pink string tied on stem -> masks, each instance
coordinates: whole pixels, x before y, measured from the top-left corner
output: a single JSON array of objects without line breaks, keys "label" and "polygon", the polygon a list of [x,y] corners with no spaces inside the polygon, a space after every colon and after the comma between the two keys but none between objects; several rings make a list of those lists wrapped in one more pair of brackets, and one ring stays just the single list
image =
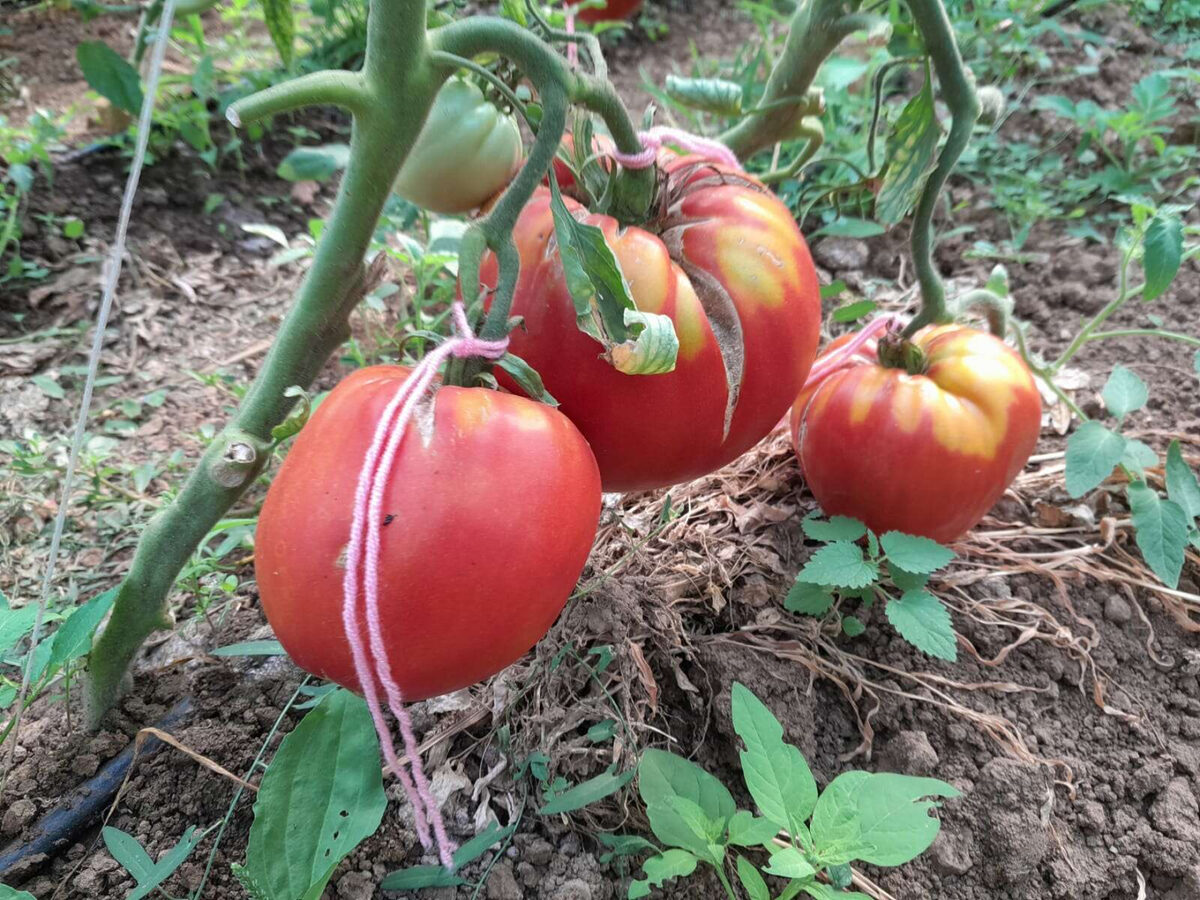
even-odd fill
[{"label": "pink string tied on stem", "polygon": [[876,317],[868,323],[847,342],[836,349],[819,358],[812,367],[806,380],[803,390],[826,378],[834,372],[848,365],[859,350],[867,343],[878,338],[884,331],[901,326],[902,320],[897,316],[889,314]]},{"label": "pink string tied on stem", "polygon": [[[418,837],[427,850],[435,839],[441,864],[452,871],[454,846],[448,837],[441,812],[431,790],[401,691],[393,675],[384,640],[379,607],[379,567],[383,502],[395,458],[417,406],[432,385],[443,362],[452,357],[498,359],[506,352],[508,340],[486,341],[475,337],[460,301],[452,309],[455,334],[425,356],[391,398],[377,424],[358,476],[343,585],[342,623],[350,647],[356,675],[374,722],[387,768],[399,780],[413,808]],[[399,758],[380,703],[380,687],[400,729],[411,777]],[[361,615],[365,610],[367,642],[364,646]]]},{"label": "pink string tied on stem", "polygon": [[638,132],[638,136],[643,148],[642,152],[626,154],[614,148],[607,154],[621,165],[630,169],[645,169],[653,165],[661,148],[669,144],[736,169],[742,168],[736,156],[726,145],[715,140],[707,138],[679,129],[662,126],[657,126],[647,131]]}]

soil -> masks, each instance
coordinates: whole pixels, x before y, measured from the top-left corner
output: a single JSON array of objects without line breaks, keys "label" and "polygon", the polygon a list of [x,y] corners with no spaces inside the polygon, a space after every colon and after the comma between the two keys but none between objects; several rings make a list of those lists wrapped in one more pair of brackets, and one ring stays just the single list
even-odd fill
[{"label": "soil", "polygon": [[[551,757],[551,774],[577,783],[614,763],[628,768],[640,747],[668,745],[717,773],[746,806],[729,712],[730,684],[745,682],[775,711],[823,784],[849,767],[937,776],[964,791],[941,809],[942,832],[929,853],[899,870],[864,870],[877,898],[957,900],[1200,899],[1200,646],[1195,602],[1155,590],[1104,491],[1084,510],[1061,490],[1061,437],[1050,417],[1038,456],[989,517],[955,548],[960,558],[934,586],[951,608],[963,644],[953,666],[919,655],[876,616],[853,641],[783,612],[779,601],[810,550],[797,523],[813,507],[782,433],[719,473],[667,492],[676,517],[662,528],[663,494],[609,497],[595,551],[576,598],[534,653],[487,685],[413,707],[419,732],[431,737],[427,758],[455,838],[468,839],[492,819],[521,821],[511,847],[466,869],[490,899],[603,900],[625,896],[626,869],[604,862],[595,832],[644,829],[636,798],[619,795],[569,817],[537,816],[538,787],[511,763],[537,749]],[[131,464],[179,449],[191,460],[202,447],[201,427],[227,416],[230,393],[183,373],[220,372],[243,384],[251,377],[302,273],[301,266],[271,267],[271,241],[241,230],[243,223],[268,223],[293,236],[329,209],[332,187],[297,193],[272,174],[289,143],[269,141],[245,155],[245,167],[210,170],[183,150],[146,170],[134,213],[129,259],[106,350],[105,372],[124,379],[101,389],[94,409],[166,386],[167,398],[120,447]],[[236,641],[269,637],[247,564],[232,602],[205,618],[185,591],[176,600],[177,629],[157,636],[140,659],[133,691],[95,734],[80,731],[78,703],[40,701],[22,723],[0,805],[0,840],[22,842],[37,818],[187,696],[194,710],[170,733],[191,751],[255,783],[254,760],[300,721],[291,701],[303,674],[283,657],[214,658],[207,651]],[[59,164],[52,189],[35,195],[21,251],[44,262],[53,274],[31,290],[0,292],[0,332],[4,338],[86,322],[95,315],[100,256],[114,227],[126,161],[102,152]],[[1050,353],[1116,290],[1114,253],[1043,225],[1027,241],[1032,262],[1009,265],[1017,308],[1035,346]],[[154,857],[173,846],[186,827],[224,821],[238,786],[186,754],[166,749],[136,761],[108,822],[136,836]],[[1102,343],[1078,359],[1087,378],[1075,397],[1090,410],[1113,362],[1122,361],[1148,380],[1152,401],[1130,426],[1160,451],[1174,434],[1194,452],[1200,443],[1200,403],[1190,353],[1164,341]],[[79,386],[60,371],[87,355],[80,329],[6,346],[0,358],[0,436],[66,433]],[[670,31],[662,43],[629,38],[610,53],[618,84],[636,109],[643,101],[638,66],[657,77],[686,61],[689,40],[715,54],[750,32],[724,2],[705,0],[660,6]],[[94,826],[54,854],[3,876],[39,899],[124,898],[135,884],[105,851]],[[399,791],[391,788],[383,827],[338,867],[325,897],[367,900],[386,872],[425,862]],[[824,272],[896,306],[911,281],[902,230],[860,246],[815,245]],[[1157,63],[1145,56],[1144,36],[1117,13],[1092,11],[1068,23],[1107,28],[1112,40],[1099,57],[1103,77],[1066,80],[1058,91],[1108,104]],[[219,842],[209,836],[165,887],[171,895],[244,897],[228,866],[243,859],[253,800],[241,797]],[[32,596],[44,563],[46,510],[32,500],[0,523],[0,589],[19,602]],[[46,106],[72,103],[46,85],[61,70],[34,61],[47,46],[57,58],[91,30],[26,11],[15,18],[0,53],[15,53]],[[963,284],[985,280],[990,265],[962,258],[970,240],[1004,236],[984,193],[961,179],[951,183],[956,222],[978,230],[939,244],[938,265]],[[129,560],[128,541],[95,551],[100,516],[80,499],[63,551],[64,578],[110,586]],[[1200,267],[1192,261],[1154,311],[1182,332],[1200,334]],[[36,212],[83,216],[89,235],[76,244],[40,227]],[[702,872],[663,891],[668,898],[722,898],[716,879]],[[1048,133],[1054,121],[1023,109],[1004,123],[1013,134]],[[588,727],[614,717],[626,725],[615,742],[589,742]],[[58,378],[69,391],[56,403],[28,382],[33,373]],[[132,506],[136,515],[180,477],[163,475]],[[614,652],[611,666],[593,675],[588,649],[606,646]],[[344,134],[344,122],[309,118],[303,124],[325,135]],[[1112,320],[1114,327],[1145,325],[1136,305]],[[1200,574],[1190,563],[1179,590],[1194,599]],[[357,315],[360,335],[397,311]],[[467,888],[423,891],[437,900],[474,896]],[[320,380],[330,386],[346,368],[332,360]],[[1050,48],[1064,72],[1073,50]],[[209,215],[202,210],[211,193],[226,197]],[[1065,523],[1074,533],[1037,533]]]}]

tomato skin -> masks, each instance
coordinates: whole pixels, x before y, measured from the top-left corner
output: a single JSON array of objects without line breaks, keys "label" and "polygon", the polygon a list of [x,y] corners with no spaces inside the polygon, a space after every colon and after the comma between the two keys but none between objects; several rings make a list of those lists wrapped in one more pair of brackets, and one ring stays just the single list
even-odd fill
[{"label": "tomato skin", "polygon": [[[437,392],[427,445],[415,417],[397,455],[382,509],[395,519],[381,531],[379,600],[384,637],[393,673],[405,699],[414,701],[459,689],[492,675],[524,655],[550,628],[575,586],[593,542],[600,509],[600,483],[593,456],[577,429],[555,409],[525,398],[490,390],[442,387]],[[271,485],[259,521],[256,540],[256,570],[263,608],[279,640],[301,668],[354,690],[360,690],[341,617],[343,569],[359,469],[382,411],[409,371],[396,365],[363,368],[343,380],[312,415]]]},{"label": "tomato skin", "polygon": [[514,118],[501,112],[485,98],[479,88],[469,81],[455,77],[445,83],[435,99],[425,124],[398,175],[394,187],[397,194],[426,209],[445,214],[464,213],[479,207],[508,184],[519,168],[524,156],[520,130]]},{"label": "tomato skin", "polygon": [[[607,3],[600,7],[588,8],[580,11],[576,14],[580,20],[590,23],[625,20],[631,18],[641,7],[644,0],[607,0]],[[566,0],[567,5],[575,5],[584,1],[583,0]]]},{"label": "tomato skin", "polygon": [[[988,333],[954,324],[921,329],[912,339],[927,354],[928,370],[920,376],[881,366],[875,357],[876,343],[870,340],[852,356],[850,365],[832,373],[799,395],[790,419],[792,438],[805,480],[825,513],[858,518],[879,534],[892,529],[946,543],[961,537],[991,509],[1026,463],[1037,442],[1041,426],[1041,401],[1033,376],[1015,351]],[[843,335],[830,350],[850,339]]]},{"label": "tomato skin", "polygon": [[[662,487],[704,475],[728,463],[760,441],[776,425],[803,384],[816,352],[820,313],[818,281],[808,249],[787,208],[774,195],[746,184],[749,177],[694,158],[669,158],[659,162],[669,190],[685,189],[656,234],[639,226],[620,229],[616,220],[601,214],[583,214],[581,205],[567,198],[566,205],[602,230],[620,263],[639,311],[670,315],[681,343],[675,371],[658,375],[624,375],[601,358],[601,346],[578,329],[560,258],[550,247],[554,232],[549,193],[540,189],[519,217],[513,236],[522,262],[511,313],[525,320],[510,336],[510,350],[538,369],[547,388],[590,443],[599,464],[605,491],[629,491]],[[495,285],[496,261],[489,255],[483,267],[483,282]]]}]

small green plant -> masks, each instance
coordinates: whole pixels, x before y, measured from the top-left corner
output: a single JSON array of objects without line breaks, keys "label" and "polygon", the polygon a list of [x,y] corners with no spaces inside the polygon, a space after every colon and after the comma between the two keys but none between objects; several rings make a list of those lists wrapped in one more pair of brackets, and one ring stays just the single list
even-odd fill
[{"label": "small green plant", "polygon": [[877,601],[883,604],[886,617],[904,639],[928,655],[954,662],[957,657],[957,641],[947,609],[926,587],[930,576],[954,560],[954,552],[930,539],[893,531],[877,536],[857,519],[836,515],[825,521],[814,514],[804,519],[801,525],[807,537],[822,544],[802,568],[783,602],[787,610],[820,618],[832,613],[839,618],[842,632],[849,637],[856,637],[866,630],[861,616],[842,611],[845,603],[857,601],[860,610],[870,610]]},{"label": "small green plant", "polygon": [[[655,851],[643,864],[644,877],[629,884],[629,900],[649,896],[652,888],[693,872],[701,862],[713,868],[730,900],[736,897],[727,869],[731,868],[750,900],[789,900],[802,894],[821,900],[867,900],[866,894],[842,891],[852,883],[851,862],[891,867],[909,862],[932,845],[941,822],[928,814],[940,804],[928,798],[956,798],[961,793],[941,780],[888,773],[846,772],[833,779],[821,793],[801,752],[783,739],[783,727],[766,706],[743,684],[733,683],[731,704],[734,729],[744,743],[740,756],[744,783],[760,814],[738,808],[726,785],[694,763],[664,750],[647,750],[638,766],[638,786],[651,829],[661,848],[635,835],[612,835],[604,842],[619,856]],[[764,875],[784,881],[783,891],[774,894]],[[752,861],[765,856],[765,865]]]}]

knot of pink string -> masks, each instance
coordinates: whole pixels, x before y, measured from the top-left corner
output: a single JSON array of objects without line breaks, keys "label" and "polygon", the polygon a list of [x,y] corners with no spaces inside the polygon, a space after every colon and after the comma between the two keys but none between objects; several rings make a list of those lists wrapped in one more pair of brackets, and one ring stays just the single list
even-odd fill
[{"label": "knot of pink string", "polygon": [[[453,304],[454,335],[425,356],[394,394],[379,420],[358,477],[343,585],[342,619],[357,678],[375,724],[387,768],[398,778],[413,808],[417,832],[423,846],[429,850],[435,838],[441,864],[452,870],[454,845],[448,838],[441,813],[430,788],[404,699],[394,677],[384,641],[379,606],[379,565],[384,497],[395,458],[417,406],[431,386],[441,365],[451,357],[499,359],[506,351],[508,340],[486,341],[474,336],[461,303]],[[399,759],[381,706],[380,688],[391,711],[398,723],[412,777]],[[364,611],[367,624],[365,645],[362,619]]]},{"label": "knot of pink string", "polygon": [[876,317],[868,323],[848,341],[834,350],[819,357],[810,370],[803,389],[807,389],[850,363],[857,352],[867,343],[878,338],[883,332],[902,326],[902,320],[897,316],[888,314]]},{"label": "knot of pink string", "polygon": [[735,154],[725,145],[715,140],[696,135],[681,129],[662,126],[657,126],[647,131],[639,132],[638,136],[643,148],[642,152],[626,154],[615,149],[608,151],[608,155],[624,167],[632,169],[644,169],[653,165],[662,147],[672,145],[735,169],[740,169],[740,164]]}]

